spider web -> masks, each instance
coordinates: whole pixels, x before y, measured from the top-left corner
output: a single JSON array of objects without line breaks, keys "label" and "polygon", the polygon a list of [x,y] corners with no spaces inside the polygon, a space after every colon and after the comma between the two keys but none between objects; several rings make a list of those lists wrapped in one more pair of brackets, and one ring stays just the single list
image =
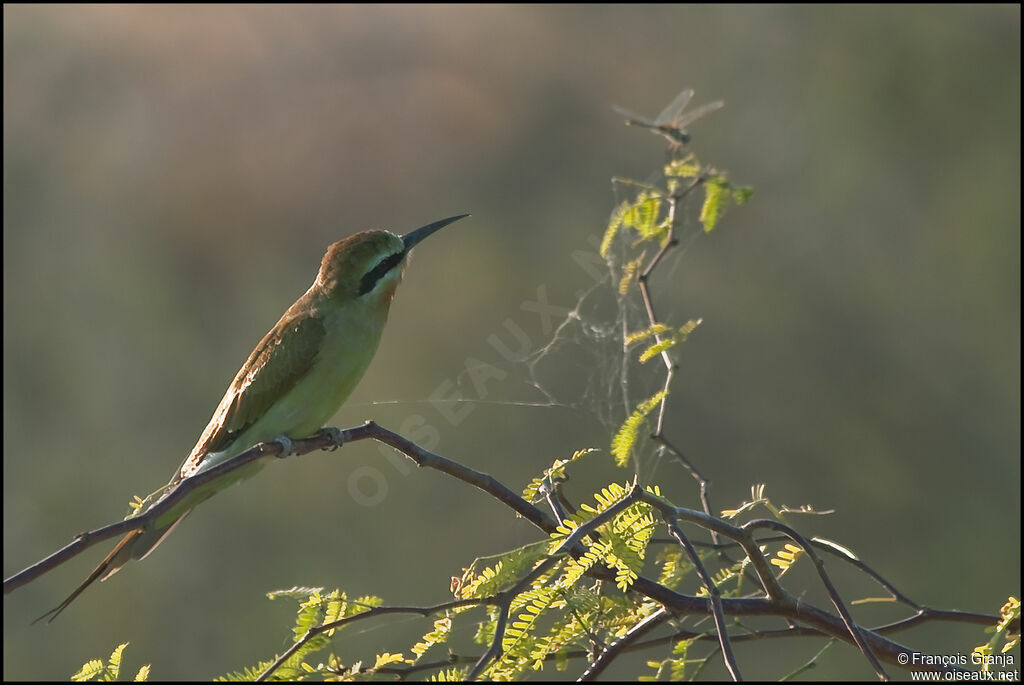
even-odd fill
[{"label": "spider web", "polygon": [[[630,333],[647,329],[651,325],[634,275],[625,293],[619,292],[624,265],[641,254],[634,232],[621,230],[604,258],[598,253],[599,238],[592,235],[588,249],[575,251],[569,259],[584,268],[578,272],[585,287],[576,291],[574,305],[553,323],[549,335],[519,359],[501,363],[509,378],[501,384],[515,395],[506,399],[468,399],[475,395],[470,382],[471,370],[462,370],[455,383],[465,402],[563,409],[594,419],[604,431],[603,444],[594,445],[607,452],[612,437],[640,403],[664,388],[666,369],[660,355],[641,365],[637,359],[645,344],[627,348],[623,342]],[[693,315],[677,315],[668,297],[659,297],[659,290],[669,289],[693,242],[704,233],[695,216],[696,195],[692,194],[680,201],[677,208],[675,237],[678,242],[655,269],[651,294],[659,321],[678,327]],[[657,409],[648,418],[647,428],[642,428],[633,451],[632,468],[642,485],[651,481],[663,460],[662,448],[644,437],[654,431]],[[634,199],[637,184],[613,183],[616,204]],[[647,243],[641,264],[641,271],[659,250],[657,243]],[[673,402],[672,391],[678,387],[670,389],[669,410]]]}]

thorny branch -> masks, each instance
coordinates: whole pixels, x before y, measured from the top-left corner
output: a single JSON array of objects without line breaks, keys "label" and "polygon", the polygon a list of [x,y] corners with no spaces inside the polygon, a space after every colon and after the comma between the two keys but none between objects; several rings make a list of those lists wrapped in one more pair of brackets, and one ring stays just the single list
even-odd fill
[{"label": "thorny branch", "polygon": [[[364,425],[337,432],[337,439],[332,431],[324,430],[309,438],[292,440],[293,454],[297,456],[320,450],[335,449],[343,444],[368,439],[373,439],[396,448],[422,467],[433,468],[481,489],[507,505],[542,530],[549,533],[555,529],[556,524],[550,517],[488,474],[482,473],[427,451],[403,437],[368,420]],[[278,441],[258,444],[215,467],[184,480],[142,513],[119,522],[76,535],[73,541],[61,549],[4,581],[4,595],[8,594],[76,556],[95,544],[146,527],[185,498],[192,491],[204,485],[217,480],[252,462],[268,456],[281,456],[283,447]]]},{"label": "thorny branch", "polygon": [[[652,327],[659,323],[650,291],[649,281],[655,269],[669,252],[679,244],[676,234],[678,218],[677,211],[678,203],[708,179],[705,175],[698,175],[688,184],[668,196],[668,231],[664,244],[638,276],[637,281],[648,319],[648,325]],[[710,481],[664,433],[664,421],[668,398],[668,393],[678,367],[666,348],[659,354],[667,370],[663,387],[664,395],[660,403],[655,429],[651,437],[678,460],[698,483],[700,499],[705,513],[711,515],[710,492]],[[655,339],[658,344],[663,342],[661,335],[656,332]],[[713,541],[718,542],[713,533]]]},{"label": "thorny branch", "polygon": [[[598,516],[577,528],[562,545],[510,588],[489,599],[458,600],[434,607],[379,607],[342,621],[347,622],[392,613],[413,613],[424,615],[460,606],[492,604],[500,607],[498,629],[489,649],[477,661],[471,675],[478,676],[501,652],[501,640],[511,600],[612,517],[640,500],[658,508],[666,521],[685,521],[734,541],[747,553],[767,592],[767,597],[720,597],[722,616],[780,616],[804,625],[781,631],[758,633],[756,637],[816,634],[830,636],[852,644],[863,641],[862,649],[886,662],[899,665],[898,657],[910,650],[883,635],[933,620],[956,621],[990,626],[998,620],[998,616],[928,609],[900,596],[910,606],[919,607],[916,616],[873,629],[857,626],[847,615],[837,616],[794,598],[779,585],[753,533],[766,526],[791,538],[793,531],[775,526],[776,522],[754,521],[739,527],[704,512],[670,505],[635,486],[628,495]],[[336,448],[340,442],[374,439],[396,448],[421,466],[437,469],[489,493],[548,534],[556,528],[552,518],[490,476],[434,454],[371,421],[363,425],[338,432],[339,441],[327,430],[307,439],[293,441],[294,454],[305,454],[315,450]],[[260,444],[211,470],[183,482],[150,510],[133,518],[79,535],[69,546],[5,581],[5,593],[18,588],[96,543],[145,525],[154,517],[195,488],[264,456],[281,454],[282,446],[274,442]],[[631,589],[661,604],[672,617],[713,615],[714,609],[706,597],[682,594],[641,575],[631,584]],[[586,575],[601,580],[615,580],[614,569],[595,565]],[[620,647],[614,643],[601,652],[611,650],[597,665],[605,664],[628,647],[628,642]],[[309,637],[342,625],[341,621],[314,628]],[[753,639],[749,633],[728,637],[726,643]],[[294,647],[274,663],[281,664],[299,647]],[[957,669],[946,666],[933,666],[935,670],[952,671]],[[715,639],[723,643],[723,629]],[[814,544],[804,541],[805,549],[810,550]],[[822,564],[818,573],[827,578]]]}]

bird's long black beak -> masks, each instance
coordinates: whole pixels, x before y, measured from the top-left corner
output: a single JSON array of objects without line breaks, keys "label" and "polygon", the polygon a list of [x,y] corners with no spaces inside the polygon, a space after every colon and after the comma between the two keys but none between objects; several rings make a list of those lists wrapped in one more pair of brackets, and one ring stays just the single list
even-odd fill
[{"label": "bird's long black beak", "polygon": [[404,248],[406,254],[416,245],[431,234],[452,223],[463,218],[470,216],[470,213],[451,217],[437,221],[414,230],[403,236]]}]

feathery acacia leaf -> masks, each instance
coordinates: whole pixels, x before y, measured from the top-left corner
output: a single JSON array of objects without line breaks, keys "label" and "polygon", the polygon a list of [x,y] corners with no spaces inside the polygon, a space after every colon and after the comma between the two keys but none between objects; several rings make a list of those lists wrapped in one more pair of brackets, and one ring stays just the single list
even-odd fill
[{"label": "feathery acacia leaf", "polygon": [[611,453],[615,459],[616,466],[624,467],[628,462],[631,451],[637,439],[639,429],[647,415],[665,398],[667,393],[663,390],[639,404],[632,414],[628,417],[614,437],[611,446]]},{"label": "feathery acacia leaf", "polygon": [[695,155],[691,153],[683,158],[672,161],[664,167],[664,175],[671,178],[694,178],[700,175],[702,168]]},{"label": "feathery acacia leaf", "polygon": [[602,257],[607,259],[611,244],[624,222],[625,217],[632,205],[627,201],[620,204],[613,213],[599,248],[599,252]]},{"label": "feathery acacia leaf", "polygon": [[705,199],[699,218],[704,227],[704,232],[711,232],[715,227],[719,219],[726,209],[729,198],[728,187],[724,180],[719,178],[710,178],[705,183]]},{"label": "feathery acacia leaf", "polygon": [[422,657],[424,653],[434,645],[446,642],[451,631],[452,625],[452,619],[449,617],[442,617],[434,622],[433,629],[424,635],[419,642],[410,649],[416,656],[416,660]]},{"label": "feathery acacia leaf", "polygon": [[541,488],[546,481],[551,481],[560,479],[565,477],[565,467],[570,463],[577,460],[586,455],[598,451],[594,448],[584,448],[576,451],[570,458],[562,460],[557,460],[539,477],[533,479],[523,492],[523,497],[529,501],[536,502]]},{"label": "feathery acacia leaf", "polygon": [[625,337],[624,344],[630,346],[636,343],[651,337],[663,334],[670,330],[667,325],[660,323],[656,323],[642,330],[631,333]]},{"label": "feathery acacia leaf", "polygon": [[643,254],[627,262],[623,267],[620,281],[618,291],[620,295],[625,295],[629,287],[639,270],[643,259]]},{"label": "feathery acacia leaf", "polygon": [[[103,681],[116,681],[120,676],[123,654],[129,643],[121,644],[113,650],[106,663],[99,659],[89,660],[74,674],[69,679],[74,682],[85,682],[95,679]],[[134,682],[142,682],[148,680],[151,666],[147,664],[140,668],[134,678]]]}]

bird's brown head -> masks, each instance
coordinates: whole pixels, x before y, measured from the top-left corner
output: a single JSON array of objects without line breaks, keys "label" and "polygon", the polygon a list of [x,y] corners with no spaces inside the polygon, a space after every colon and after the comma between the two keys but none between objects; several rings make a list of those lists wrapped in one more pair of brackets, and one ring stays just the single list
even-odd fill
[{"label": "bird's brown head", "polygon": [[339,297],[347,300],[367,297],[391,299],[400,280],[406,258],[414,246],[432,233],[449,224],[468,215],[460,215],[432,223],[401,236],[382,230],[373,230],[360,232],[331,245],[323,258],[315,285],[333,297]]}]

